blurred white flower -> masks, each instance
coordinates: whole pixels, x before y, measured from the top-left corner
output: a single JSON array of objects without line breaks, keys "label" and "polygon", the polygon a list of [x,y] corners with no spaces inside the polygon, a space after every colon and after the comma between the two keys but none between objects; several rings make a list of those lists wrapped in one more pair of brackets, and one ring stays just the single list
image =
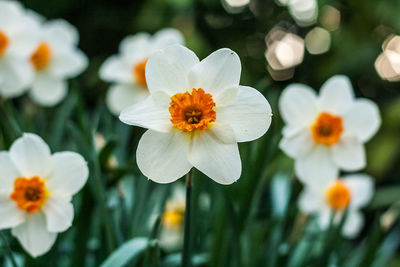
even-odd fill
[{"label": "blurred white flower", "polygon": [[183,241],[184,219],[185,208],[186,204],[185,193],[185,186],[182,184],[174,184],[173,191],[171,197],[167,201],[164,212],[162,218],[162,229],[160,235],[160,245],[166,250],[172,251],[173,250],[178,250],[182,245]]},{"label": "blurred white flower", "polygon": [[29,94],[33,101],[44,106],[53,106],[59,103],[67,94],[68,84],[67,80],[78,75],[88,67],[88,60],[85,54],[77,48],[79,39],[79,35],[75,27],[64,20],[59,19],[47,22],[38,15],[30,11],[30,16],[35,22],[39,30],[38,34],[40,41],[35,50],[31,54],[29,60],[35,74]]},{"label": "blurred white flower", "polygon": [[299,26],[307,26],[311,25],[315,23],[318,17],[318,4],[316,0],[277,0],[278,3],[282,5],[287,6],[290,14]]},{"label": "blurred white flower", "polygon": [[315,27],[310,31],[306,34],[305,41],[306,47],[309,53],[314,55],[318,54],[322,54],[328,51],[329,51],[331,43],[331,37],[329,32],[323,28],[319,27]]},{"label": "blurred white flower", "polygon": [[400,36],[390,35],[385,41],[383,45],[383,52],[378,57],[375,62],[375,68],[378,73],[382,79],[390,81],[400,81]]},{"label": "blurred white flower", "polygon": [[191,50],[179,45],[173,45],[157,52],[149,58],[146,69],[146,78],[150,94],[146,100],[123,110],[120,116],[120,120],[127,124],[143,127],[149,129],[142,137],[138,144],[136,160],[140,169],[147,178],[159,183],[170,183],[185,175],[193,166],[220,184],[231,184],[239,178],[241,173],[241,162],[237,142],[244,142],[254,140],[262,136],[269,128],[271,121],[271,109],[269,103],[262,94],[253,88],[239,85],[241,70],[241,64],[238,55],[229,49],[219,49],[200,62],[196,55]]},{"label": "blurred white flower", "polygon": [[73,218],[73,207],[70,200],[84,185],[88,177],[88,170],[86,162],[79,154],[72,152],[59,152],[52,155],[48,146],[40,137],[34,134],[25,134],[15,141],[8,152],[4,151],[0,152],[0,181],[1,185],[0,194],[0,229],[12,228],[12,235],[17,238],[28,253],[35,257],[46,253],[54,243],[58,233],[66,230],[71,226]]},{"label": "blurred white flower", "polygon": [[26,13],[22,6],[17,2],[0,0],[0,96],[7,97],[16,97],[24,93],[33,79],[33,72],[27,59],[34,49],[38,42],[37,30],[31,18]]},{"label": "blurred white flower", "polygon": [[344,223],[342,230],[343,235],[347,237],[352,238],[356,236],[362,228],[364,223],[364,218],[359,210],[368,204],[372,197],[374,192],[374,187],[373,180],[370,176],[362,174],[349,175],[331,182],[324,185],[320,184],[306,184],[304,189],[299,198],[299,207],[302,212],[312,214],[316,214],[318,218],[318,224],[323,229],[328,229],[331,218],[335,213],[333,220],[334,224],[338,225],[347,209],[347,217]]},{"label": "blurred white flower", "polygon": [[107,94],[106,99],[107,106],[113,114],[118,115],[126,107],[139,102],[149,96],[145,74],[145,69],[148,58],[155,52],[172,44],[184,44],[184,37],[178,30],[171,28],[167,28],[157,32],[152,36],[147,33],[142,32],[135,35],[126,37],[121,43],[119,49],[120,54],[112,56],[105,61],[101,67],[99,73],[100,78],[106,81],[114,83],[110,88]]},{"label": "blurred white flower", "polygon": [[286,124],[283,130],[283,138],[280,143],[280,147],[286,154],[295,159],[295,171],[301,181],[313,183],[325,183],[338,177],[339,170],[354,171],[364,168],[366,164],[364,145],[379,129],[381,122],[378,106],[368,99],[355,99],[350,80],[346,76],[338,75],[331,78],[322,85],[319,98],[310,87],[300,84],[290,84],[283,92],[279,101],[280,113]]}]

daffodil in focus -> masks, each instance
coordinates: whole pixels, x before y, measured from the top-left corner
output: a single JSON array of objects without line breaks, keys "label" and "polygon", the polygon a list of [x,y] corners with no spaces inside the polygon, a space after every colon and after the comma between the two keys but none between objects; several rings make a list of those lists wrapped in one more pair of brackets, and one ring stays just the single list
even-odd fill
[{"label": "daffodil in focus", "polygon": [[334,225],[339,224],[347,209],[347,216],[345,219],[342,230],[343,235],[347,237],[352,238],[356,236],[362,228],[364,224],[364,218],[360,211],[360,209],[366,206],[372,198],[374,191],[374,185],[371,177],[363,174],[353,174],[330,182],[323,186],[319,184],[306,185],[304,190],[300,196],[299,203],[300,210],[306,213],[317,215],[318,224],[321,229],[328,229],[332,216]]},{"label": "daffodil in focus", "polygon": [[66,96],[68,87],[68,79],[73,78],[80,74],[88,66],[88,60],[84,53],[77,48],[79,39],[79,35],[75,27],[70,24],[66,21],[61,19],[50,21],[45,21],[45,19],[31,12],[30,15],[35,22],[39,30],[38,31],[39,42],[35,49],[30,55],[28,60],[34,71],[34,77],[29,94],[33,101],[43,106],[53,106],[57,104]]},{"label": "daffodil in focus", "polygon": [[112,56],[103,63],[99,72],[100,78],[113,84],[109,89],[106,98],[106,102],[108,107],[113,114],[118,115],[126,107],[136,103],[144,99],[149,96],[145,74],[145,69],[148,58],[155,52],[172,44],[184,44],[184,37],[178,30],[171,28],[167,28],[157,32],[152,37],[150,34],[142,32],[135,35],[126,37],[121,43],[119,49],[120,54]]},{"label": "daffodil in focus", "polygon": [[85,184],[88,177],[88,170],[86,162],[79,154],[72,152],[60,152],[52,154],[46,143],[38,135],[26,133],[12,144],[8,152],[4,151],[0,152],[0,180],[1,184],[0,195],[0,229],[11,228],[12,235],[16,237],[27,252],[35,257],[44,254],[51,248],[55,241],[58,233],[66,230],[71,226],[74,212],[71,199]]},{"label": "daffodil in focus", "polygon": [[354,171],[364,168],[366,164],[364,145],[378,130],[381,122],[378,108],[375,103],[367,99],[356,99],[349,79],[345,76],[338,75],[331,78],[323,84],[318,97],[309,86],[298,84],[289,85],[283,92],[279,101],[280,113],[286,125],[283,130],[283,138],[280,143],[280,147],[286,154],[295,159],[295,171],[300,180],[311,183],[324,183],[336,179],[339,174],[339,170]]},{"label": "daffodil in focus", "polygon": [[36,29],[31,19],[27,14],[23,7],[17,2],[11,1],[4,1],[0,0],[0,96],[8,98],[16,97],[24,93],[33,79],[33,72],[27,59],[34,50],[38,42],[37,37]]},{"label": "daffodil in focus", "polygon": [[150,94],[146,100],[123,110],[120,116],[120,120],[127,124],[143,127],[149,129],[140,139],[137,150],[137,162],[140,169],[145,176],[158,183],[170,183],[185,175],[193,166],[197,169],[220,184],[230,184],[236,181],[241,176],[241,162],[237,143],[254,140],[262,136],[269,128],[271,121],[271,108],[264,96],[254,88],[239,85],[241,70],[241,64],[238,55],[230,49],[219,49],[200,62],[197,57],[191,50],[179,45],[173,45],[157,52],[149,58],[146,68],[146,79]]}]

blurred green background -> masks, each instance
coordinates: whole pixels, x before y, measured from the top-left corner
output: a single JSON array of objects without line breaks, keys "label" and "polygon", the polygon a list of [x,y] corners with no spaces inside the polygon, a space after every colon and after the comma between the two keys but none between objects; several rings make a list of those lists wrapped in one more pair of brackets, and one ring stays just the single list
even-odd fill
[{"label": "blurred green background", "polygon": [[[19,1],[48,19],[63,18],[76,26],[80,34],[80,47],[90,58],[90,67],[81,75],[72,81],[68,98],[55,108],[43,108],[36,106],[24,97],[6,102],[4,109],[9,116],[1,122],[0,149],[7,149],[21,131],[38,133],[50,144],[52,151],[71,150],[80,152],[89,161],[90,177],[88,185],[74,198],[75,216],[73,227],[59,236],[56,244],[49,253],[36,259],[26,256],[16,241],[9,239],[18,259],[30,266],[98,266],[117,248],[132,238],[143,237],[150,240],[149,245],[128,247],[127,254],[133,257],[128,266],[179,266],[179,250],[169,251],[158,242],[163,226],[159,224],[166,202],[176,186],[156,184],[146,179],[137,168],[135,158],[136,145],[144,130],[123,124],[106,109],[104,99],[109,85],[98,78],[98,69],[106,58],[118,52],[118,46],[123,37],[142,31],[153,33],[165,27],[174,27],[183,32],[187,46],[203,58],[218,48],[228,47],[237,52],[242,60],[242,75],[241,84],[255,87],[265,95],[273,107],[273,124],[265,136],[256,141],[240,145],[243,167],[242,176],[237,183],[227,186],[218,185],[197,171],[195,176],[192,212],[192,238],[191,249],[197,266],[329,266],[400,266],[399,244],[400,240],[400,171],[398,167],[400,163],[400,104],[399,83],[382,80],[374,66],[383,44],[390,34],[400,34],[400,1],[386,0],[318,1],[319,15],[314,24],[302,27],[296,24],[287,7],[268,0],[235,1],[201,0],[116,0],[78,1],[68,0],[46,1]],[[356,240],[347,240],[332,232],[323,235],[314,229],[313,222],[297,211],[297,199],[302,186],[293,178],[293,162],[278,149],[277,145],[281,136],[282,122],[278,114],[277,101],[282,90],[290,83],[297,82],[306,84],[318,90],[323,82],[335,74],[345,74],[351,78],[357,96],[370,98],[380,106],[383,123],[379,133],[367,144],[368,166],[365,172],[376,178],[376,193],[372,203],[365,209],[366,225]],[[293,76],[278,82],[271,75],[266,58],[266,37],[276,25],[303,38],[316,26],[325,27],[323,8],[328,5],[340,12],[340,25],[330,32],[330,48],[325,54],[313,55],[306,50],[300,64],[289,68]],[[100,133],[106,143],[99,151],[94,140],[99,139]],[[231,3],[239,3],[237,7],[232,7]]]}]

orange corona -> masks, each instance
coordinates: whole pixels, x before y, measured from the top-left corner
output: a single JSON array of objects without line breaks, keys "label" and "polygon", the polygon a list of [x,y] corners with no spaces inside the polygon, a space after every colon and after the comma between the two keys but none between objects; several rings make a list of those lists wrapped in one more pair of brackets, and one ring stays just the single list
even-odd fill
[{"label": "orange corona", "polygon": [[338,181],[328,188],[326,192],[326,199],[328,204],[335,210],[342,210],[348,207],[349,203],[350,203],[351,197],[350,191],[342,182]]},{"label": "orange corona", "polygon": [[41,70],[48,66],[49,63],[51,59],[51,50],[48,44],[44,43],[41,43],[37,48],[36,50],[31,56],[30,60],[36,70]]},{"label": "orange corona", "polygon": [[133,73],[137,83],[142,86],[147,87],[147,84],[145,74],[145,68],[147,63],[147,59],[146,59],[136,64],[133,68]]},{"label": "orange corona", "polygon": [[204,130],[213,122],[216,120],[215,103],[211,95],[207,93],[205,93],[203,89],[199,88],[200,89],[193,89],[192,92],[178,93],[172,96],[171,99],[169,110],[171,117],[171,122],[175,127],[184,131],[192,131],[196,129]]},{"label": "orange corona", "polygon": [[23,177],[20,177],[15,180],[14,185],[14,191],[9,197],[17,203],[19,209],[25,210],[29,213],[34,213],[40,210],[40,209],[48,197],[48,193],[46,189],[44,181],[38,177],[33,177],[28,179]]},{"label": "orange corona", "polygon": [[312,134],[314,139],[316,143],[322,144],[330,146],[336,144],[340,139],[341,135],[343,131],[342,118],[338,116],[335,116],[331,114],[326,112],[322,112],[318,117],[315,123],[311,127]]},{"label": "orange corona", "polygon": [[0,32],[0,57],[3,56],[7,49],[9,45],[9,40],[6,34],[1,31]]},{"label": "orange corona", "polygon": [[162,217],[162,223],[165,228],[174,229],[180,228],[182,226],[184,219],[184,209],[177,209],[175,210],[169,210],[165,211]]}]

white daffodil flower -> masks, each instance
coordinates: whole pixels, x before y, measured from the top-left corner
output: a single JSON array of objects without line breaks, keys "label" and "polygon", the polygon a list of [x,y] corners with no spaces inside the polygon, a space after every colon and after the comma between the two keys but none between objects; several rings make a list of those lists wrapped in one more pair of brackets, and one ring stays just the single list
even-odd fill
[{"label": "white daffodil flower", "polygon": [[170,183],[185,175],[193,166],[220,184],[231,184],[239,178],[241,173],[241,162],[237,143],[254,140],[265,134],[271,123],[271,107],[263,95],[254,88],[239,85],[241,70],[241,64],[238,55],[230,49],[219,49],[200,62],[196,55],[191,50],[179,45],[172,45],[150,56],[146,68],[146,79],[150,94],[147,99],[122,111],[119,119],[124,123],[149,129],[142,137],[138,144],[136,160],[140,169],[147,178],[159,183]]},{"label": "white daffodil flower", "polygon": [[51,154],[48,146],[38,135],[26,133],[14,142],[8,152],[4,151],[0,152],[0,181],[1,185],[0,192],[0,229],[12,228],[11,234],[16,237],[27,252],[34,257],[44,254],[51,248],[55,241],[58,233],[66,230],[71,226],[73,219],[73,206],[70,199],[86,184],[88,176],[88,170],[86,162],[79,154],[72,152],[60,152]]},{"label": "white daffodil flower", "polygon": [[295,159],[295,171],[301,181],[313,183],[325,183],[335,179],[339,174],[339,169],[347,171],[355,171],[364,168],[366,164],[364,145],[377,131],[381,123],[378,107],[375,103],[367,99],[355,99],[350,81],[346,76],[337,75],[331,78],[321,87],[319,98],[310,87],[300,84],[289,85],[283,92],[279,101],[280,113],[286,125],[283,130],[283,138],[280,143],[280,147],[286,154]]},{"label": "white daffodil flower", "polygon": [[340,222],[347,208],[347,216],[342,228],[342,232],[344,236],[351,238],[355,237],[363,227],[364,222],[364,218],[359,210],[368,204],[372,197],[374,192],[374,185],[373,180],[370,176],[362,174],[355,174],[343,177],[343,179],[338,179],[329,183],[324,186],[320,184],[306,185],[300,196],[298,204],[301,211],[310,214],[315,214],[318,219],[318,224],[321,229],[326,229],[330,226],[331,216],[334,216],[333,221],[337,226]]},{"label": "white daffodil flower", "polygon": [[53,106],[59,103],[67,95],[68,84],[67,80],[75,77],[87,68],[88,64],[88,60],[85,54],[77,48],[79,39],[79,35],[75,27],[64,20],[59,19],[46,22],[45,19],[31,12],[30,16],[36,23],[39,29],[39,42],[34,51],[30,54],[29,61],[34,71],[34,77],[29,95],[33,101],[42,106]]},{"label": "white daffodil flower", "polygon": [[167,28],[157,32],[152,37],[150,34],[142,32],[132,36],[129,36],[122,40],[119,49],[120,54],[112,56],[105,61],[101,67],[99,73],[100,78],[108,82],[114,83],[109,89],[106,98],[106,103],[110,111],[115,115],[119,115],[122,110],[127,107],[145,99],[149,94],[145,74],[145,69],[148,58],[155,52],[172,44],[184,44],[184,37],[178,30],[171,28]]},{"label": "white daffodil flower", "polygon": [[0,96],[11,98],[19,96],[25,92],[33,78],[33,72],[27,59],[34,50],[38,42],[36,28],[30,17],[26,13],[23,7],[17,2],[0,0]]}]

